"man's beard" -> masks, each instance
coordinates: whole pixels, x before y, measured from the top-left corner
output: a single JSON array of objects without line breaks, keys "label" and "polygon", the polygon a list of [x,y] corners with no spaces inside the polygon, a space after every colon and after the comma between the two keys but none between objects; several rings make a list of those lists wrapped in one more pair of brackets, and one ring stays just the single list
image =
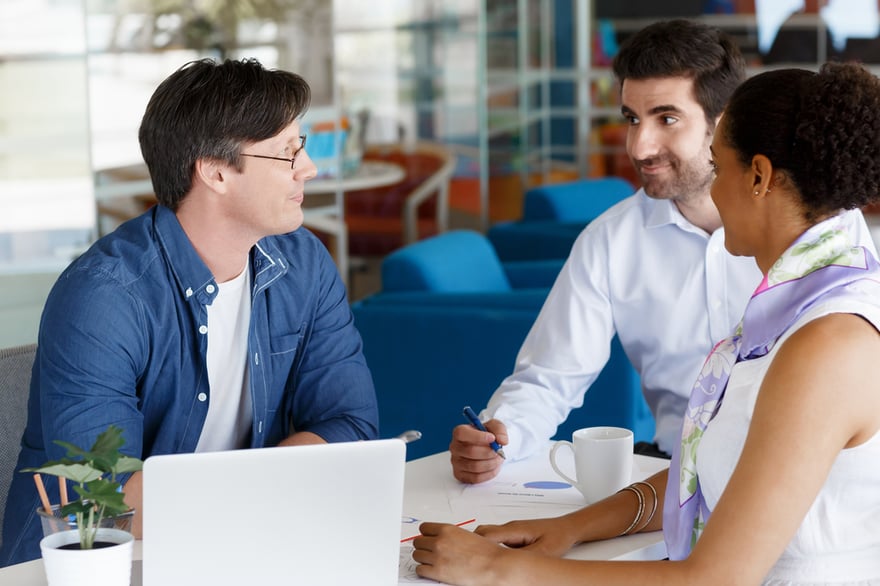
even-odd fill
[{"label": "man's beard", "polygon": [[[707,156],[704,165],[693,159],[683,164],[681,160],[675,160],[664,157],[658,157],[633,162],[647,196],[657,199],[667,199],[684,201],[708,195],[712,180],[712,172]],[[653,175],[643,175],[641,171],[642,165],[655,165],[659,162],[670,164],[671,171],[660,177]]]}]

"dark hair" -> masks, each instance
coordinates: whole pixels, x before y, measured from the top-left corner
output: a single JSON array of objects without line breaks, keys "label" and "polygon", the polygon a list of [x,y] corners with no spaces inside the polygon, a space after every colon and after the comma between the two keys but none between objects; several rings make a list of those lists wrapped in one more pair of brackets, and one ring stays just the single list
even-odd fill
[{"label": "dark hair", "polygon": [[641,80],[651,78],[684,77],[692,79],[695,99],[702,108],[709,126],[713,127],[716,119],[721,113],[734,89],[745,79],[745,62],[738,47],[728,35],[718,29],[692,21],[680,19],[654,23],[640,30],[623,43],[613,62],[613,71],[621,85],[627,79]]},{"label": "dark hair", "polygon": [[227,60],[219,64],[210,59],[202,59],[185,64],[161,83],[149,101],[139,129],[141,152],[150,172],[155,193],[160,203],[174,210],[190,189],[196,161],[203,158],[221,160],[240,168],[240,150],[242,142],[255,142],[275,136],[304,112],[310,103],[310,88],[304,79],[293,73],[277,70],[266,70],[255,58],[239,61]]},{"label": "dark hair", "polygon": [[808,221],[814,221],[829,213],[862,206],[877,198],[880,191],[880,80],[855,63],[827,63],[816,73],[800,69],[783,69],[766,72],[750,78],[734,93],[724,115],[723,139],[736,151],[739,161],[748,166],[756,154],[763,154],[778,169],[784,170],[800,194]]}]

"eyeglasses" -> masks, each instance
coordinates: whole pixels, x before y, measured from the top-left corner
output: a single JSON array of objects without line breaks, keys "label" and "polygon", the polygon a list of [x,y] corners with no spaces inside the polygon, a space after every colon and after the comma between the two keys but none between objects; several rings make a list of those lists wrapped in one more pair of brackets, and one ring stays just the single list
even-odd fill
[{"label": "eyeglasses", "polygon": [[306,135],[299,136],[301,144],[299,148],[294,152],[291,158],[278,157],[255,154],[249,154],[241,153],[241,156],[284,161],[290,162],[291,170],[294,169],[295,162],[298,155],[305,149],[307,137]]}]

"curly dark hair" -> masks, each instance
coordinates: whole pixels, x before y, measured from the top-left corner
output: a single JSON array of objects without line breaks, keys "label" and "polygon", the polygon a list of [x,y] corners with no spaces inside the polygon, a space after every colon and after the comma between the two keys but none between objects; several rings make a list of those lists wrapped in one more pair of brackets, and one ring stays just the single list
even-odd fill
[{"label": "curly dark hair", "polygon": [[293,73],[279,70],[267,70],[255,59],[217,63],[210,59],[202,59],[185,64],[161,83],[149,101],[139,129],[139,137],[142,154],[149,169],[155,193],[160,203],[175,211],[190,189],[196,161],[205,158],[225,161],[241,170],[240,150],[242,143],[259,141],[275,136],[306,111],[310,102],[310,88],[303,78]]},{"label": "curly dark hair", "polygon": [[799,192],[807,219],[812,221],[839,210],[864,206],[880,196],[880,80],[856,63],[826,63],[817,73],[800,69],[784,69],[765,72],[749,79],[735,91],[724,114],[723,138],[736,152],[741,163],[748,166],[757,153],[766,156],[775,168],[783,170]]},{"label": "curly dark hair", "polygon": [[714,127],[715,120],[721,113],[735,88],[746,78],[745,61],[737,45],[730,36],[718,29],[704,24],[682,19],[654,23],[640,30],[623,43],[613,62],[613,71],[621,86],[626,79],[642,80],[652,78],[685,77],[693,80],[695,99],[702,108],[710,128]]}]

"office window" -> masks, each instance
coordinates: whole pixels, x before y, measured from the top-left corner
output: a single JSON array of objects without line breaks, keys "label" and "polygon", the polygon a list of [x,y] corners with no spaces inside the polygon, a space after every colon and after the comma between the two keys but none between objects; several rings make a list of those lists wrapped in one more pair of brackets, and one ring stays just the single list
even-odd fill
[{"label": "office window", "polygon": [[53,269],[64,266],[89,243],[94,227],[94,205],[89,150],[88,103],[87,98],[84,11],[81,0],[3,0],[0,24],[0,134],[0,234],[0,273]]}]

